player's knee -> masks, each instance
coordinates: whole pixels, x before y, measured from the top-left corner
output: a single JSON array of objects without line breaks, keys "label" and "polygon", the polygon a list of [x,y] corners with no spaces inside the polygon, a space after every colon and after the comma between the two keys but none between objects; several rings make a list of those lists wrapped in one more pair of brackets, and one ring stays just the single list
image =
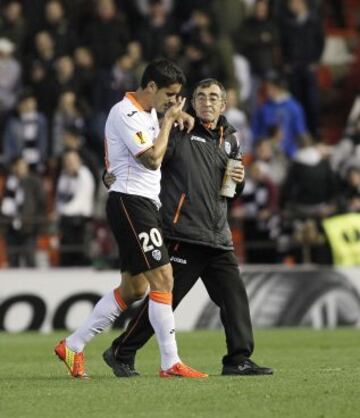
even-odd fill
[{"label": "player's knee", "polygon": [[171,265],[166,265],[158,268],[152,279],[150,284],[151,290],[165,292],[172,292],[173,286],[173,277]]},{"label": "player's knee", "polygon": [[120,287],[120,292],[124,300],[128,305],[134,302],[143,298],[148,290],[148,282],[145,280],[136,280],[134,277],[133,280],[124,281]]},{"label": "player's knee", "polygon": [[135,287],[132,291],[132,299],[135,301],[140,300],[144,297],[147,292],[148,288],[148,285],[144,285],[146,286],[141,286]]}]

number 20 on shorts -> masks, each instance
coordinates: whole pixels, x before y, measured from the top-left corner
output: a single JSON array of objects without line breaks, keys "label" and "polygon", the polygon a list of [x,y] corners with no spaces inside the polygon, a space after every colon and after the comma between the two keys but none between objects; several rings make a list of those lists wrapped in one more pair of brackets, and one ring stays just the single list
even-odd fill
[{"label": "number 20 on shorts", "polygon": [[152,228],[149,234],[146,232],[142,232],[138,235],[140,240],[141,241],[144,252],[146,252],[150,251],[154,249],[154,245],[156,247],[161,247],[163,243],[163,240],[161,234],[157,228]]}]

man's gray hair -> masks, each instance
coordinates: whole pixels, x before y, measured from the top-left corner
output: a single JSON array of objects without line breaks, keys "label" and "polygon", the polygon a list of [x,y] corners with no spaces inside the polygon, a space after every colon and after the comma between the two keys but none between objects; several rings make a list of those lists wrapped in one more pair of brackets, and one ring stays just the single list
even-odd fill
[{"label": "man's gray hair", "polygon": [[221,96],[223,100],[226,100],[226,90],[222,83],[217,80],[213,78],[208,78],[202,80],[196,84],[193,94],[193,97],[194,99],[197,93],[200,89],[209,87],[213,85],[218,85],[221,91]]}]

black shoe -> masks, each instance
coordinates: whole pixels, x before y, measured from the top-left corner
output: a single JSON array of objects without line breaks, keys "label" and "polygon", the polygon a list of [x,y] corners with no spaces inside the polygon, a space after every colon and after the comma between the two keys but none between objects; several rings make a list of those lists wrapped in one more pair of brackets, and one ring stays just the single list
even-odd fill
[{"label": "black shoe", "polygon": [[274,371],[270,368],[259,366],[256,363],[249,359],[243,359],[239,364],[235,365],[224,365],[222,371],[222,375],[238,375],[242,376],[255,375],[272,375]]},{"label": "black shoe", "polygon": [[103,354],[103,358],[106,364],[111,368],[113,372],[116,377],[132,377],[139,376],[139,374],[134,368],[134,367],[128,364],[120,362],[115,358],[111,347],[110,346]]}]

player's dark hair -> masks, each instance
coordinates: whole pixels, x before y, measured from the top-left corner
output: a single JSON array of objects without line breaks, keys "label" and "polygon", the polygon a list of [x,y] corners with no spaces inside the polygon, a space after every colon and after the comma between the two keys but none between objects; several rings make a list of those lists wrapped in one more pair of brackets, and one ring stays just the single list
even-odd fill
[{"label": "player's dark hair", "polygon": [[143,74],[141,81],[141,86],[144,90],[150,81],[155,82],[158,88],[168,87],[174,84],[184,85],[186,81],[185,75],[181,69],[176,65],[170,61],[164,59],[160,59],[152,62],[147,66]]}]

